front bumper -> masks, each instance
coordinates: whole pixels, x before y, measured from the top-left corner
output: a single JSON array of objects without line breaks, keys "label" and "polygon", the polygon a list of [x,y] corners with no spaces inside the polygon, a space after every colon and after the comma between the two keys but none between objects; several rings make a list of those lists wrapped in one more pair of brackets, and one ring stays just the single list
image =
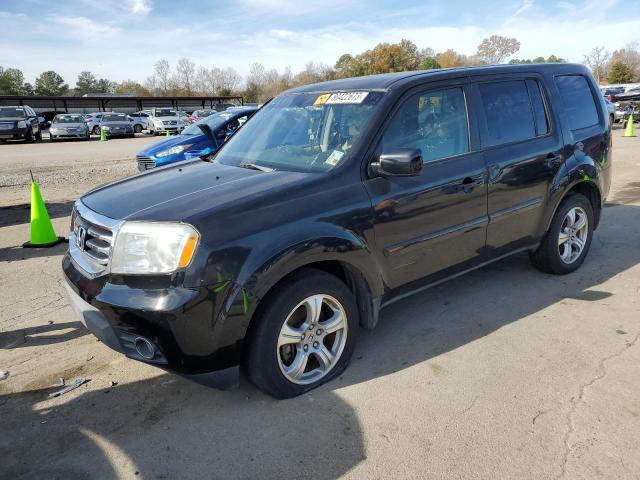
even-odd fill
[{"label": "front bumper", "polygon": [[11,129],[0,129],[0,139],[5,140],[10,140],[25,139],[29,127],[24,128],[20,129],[15,128]]},{"label": "front bumper", "polygon": [[134,135],[134,131],[132,127],[131,129],[117,130],[105,130],[105,133],[107,137],[128,136]]},{"label": "front bumper", "polygon": [[49,131],[50,138],[53,139],[62,139],[66,138],[70,139],[79,138],[85,138],[89,135],[87,131],[75,132],[63,132],[53,133]]},{"label": "front bumper", "polygon": [[153,129],[157,132],[163,132],[167,131],[172,132],[177,132],[181,131],[183,127],[182,127],[175,125],[164,125],[160,126],[154,124]]},{"label": "front bumper", "polygon": [[[237,337],[243,326],[242,316],[223,314],[225,300],[233,290],[233,283],[224,289],[203,287],[191,289],[178,286],[174,276],[150,277],[129,277],[105,275],[93,278],[87,276],[67,252],[63,259],[62,266],[70,302],[83,324],[104,344],[130,358],[152,364],[181,373],[201,373],[224,369],[240,364],[242,339]],[[140,339],[147,341],[153,346],[153,356],[146,355],[136,347]],[[232,311],[242,309],[237,305]]]}]

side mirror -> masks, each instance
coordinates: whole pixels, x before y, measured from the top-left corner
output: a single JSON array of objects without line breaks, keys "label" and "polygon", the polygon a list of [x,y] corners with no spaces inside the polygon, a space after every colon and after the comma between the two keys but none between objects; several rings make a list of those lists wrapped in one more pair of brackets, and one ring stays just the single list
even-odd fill
[{"label": "side mirror", "polygon": [[419,175],[422,169],[423,163],[420,149],[399,148],[381,154],[377,162],[373,162],[371,166],[374,173],[383,176],[412,176]]}]

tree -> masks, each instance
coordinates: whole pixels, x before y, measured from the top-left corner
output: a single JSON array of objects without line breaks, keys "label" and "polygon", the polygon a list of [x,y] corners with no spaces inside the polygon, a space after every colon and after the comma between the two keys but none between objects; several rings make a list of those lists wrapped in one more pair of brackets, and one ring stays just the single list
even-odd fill
[{"label": "tree", "polygon": [[194,85],[196,68],[194,62],[187,58],[180,58],[176,67],[176,72],[174,76],[174,84],[180,94],[190,96],[193,94]]},{"label": "tree", "polygon": [[133,80],[126,80],[121,82],[115,88],[115,93],[126,94],[132,94],[138,96],[150,96],[150,92],[144,87],[139,83]]},{"label": "tree", "polygon": [[35,94],[43,96],[57,96],[62,95],[68,91],[68,86],[60,75],[54,71],[47,71],[40,74],[35,83]]},{"label": "tree", "polygon": [[422,60],[420,67],[422,70],[437,69],[441,68],[440,64],[438,62],[435,57],[427,57]]},{"label": "tree", "polygon": [[468,64],[468,58],[452,49],[449,49],[444,52],[436,54],[436,60],[439,65],[443,68],[459,67],[464,66]]},{"label": "tree", "polygon": [[6,70],[0,67],[0,94],[9,95],[22,95],[29,94],[26,87],[30,85],[24,83],[24,76],[20,69],[12,68],[7,68]]},{"label": "tree", "polygon": [[218,83],[216,91],[216,95],[226,96],[230,95],[237,90],[242,80],[241,76],[236,70],[231,67],[228,67],[224,69],[219,69],[218,79]]},{"label": "tree", "polygon": [[361,70],[361,66],[355,58],[350,54],[342,54],[334,66],[336,73],[337,78],[347,78],[364,74]]},{"label": "tree", "polygon": [[616,61],[612,63],[607,76],[608,81],[613,84],[622,83],[628,83],[632,82],[633,78],[633,72],[631,68],[626,64],[620,61]]},{"label": "tree", "polygon": [[619,61],[627,65],[630,69],[632,73],[632,82],[640,81],[640,54],[638,42],[631,42],[621,49],[614,51],[611,56],[609,67],[613,66],[613,63]]},{"label": "tree", "polygon": [[251,66],[246,81],[246,87],[244,93],[245,100],[248,102],[256,102],[260,101],[262,97],[266,74],[264,65],[257,62],[254,62]]},{"label": "tree", "polygon": [[603,46],[595,48],[588,54],[584,56],[584,63],[589,66],[597,82],[600,83],[606,77],[607,64],[609,63],[610,55],[608,51],[606,51]]},{"label": "tree", "polygon": [[171,74],[169,62],[166,60],[162,59],[155,63],[153,73],[146,81],[146,88],[157,95],[165,95],[169,94],[172,88],[171,79]]},{"label": "tree", "polygon": [[86,94],[95,92],[96,83],[97,81],[95,76],[91,72],[87,71],[82,71],[79,75],[76,82],[75,91],[76,95],[81,96]]},{"label": "tree", "polygon": [[93,93],[114,93],[116,88],[117,84],[105,78],[100,78],[102,79],[97,80],[95,84],[94,91]]},{"label": "tree", "polygon": [[516,38],[512,38],[495,35],[485,38],[477,48],[476,56],[483,62],[487,64],[500,64],[507,58],[520,50],[520,43]]},{"label": "tree", "polygon": [[409,40],[403,39],[398,44],[381,43],[377,45],[371,50],[366,51],[356,57],[356,61],[360,64],[358,69],[365,75],[416,70],[420,67],[421,57],[416,45]]}]

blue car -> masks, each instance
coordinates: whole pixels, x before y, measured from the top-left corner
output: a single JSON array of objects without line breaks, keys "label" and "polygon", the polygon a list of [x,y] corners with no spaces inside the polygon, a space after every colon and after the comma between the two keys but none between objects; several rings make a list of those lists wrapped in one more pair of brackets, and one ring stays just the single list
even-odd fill
[{"label": "blue car", "polygon": [[140,151],[136,157],[139,171],[143,171],[214,152],[247,120],[259,109],[254,106],[234,107],[227,110],[210,115],[187,127],[178,135],[167,138],[153,144]]}]

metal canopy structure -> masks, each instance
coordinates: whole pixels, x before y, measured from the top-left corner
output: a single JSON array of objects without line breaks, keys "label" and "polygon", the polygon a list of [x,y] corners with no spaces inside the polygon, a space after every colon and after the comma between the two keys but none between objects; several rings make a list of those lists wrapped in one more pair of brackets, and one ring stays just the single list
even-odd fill
[{"label": "metal canopy structure", "polygon": [[226,103],[244,105],[243,96],[172,96],[150,97],[126,96],[92,96],[86,97],[64,96],[11,96],[1,95],[0,100],[0,106],[17,106],[27,105],[39,113],[50,112],[62,112],[87,113],[97,111],[105,111],[120,110],[126,113],[157,107],[168,107],[178,110],[191,110],[213,108],[218,104]]}]

